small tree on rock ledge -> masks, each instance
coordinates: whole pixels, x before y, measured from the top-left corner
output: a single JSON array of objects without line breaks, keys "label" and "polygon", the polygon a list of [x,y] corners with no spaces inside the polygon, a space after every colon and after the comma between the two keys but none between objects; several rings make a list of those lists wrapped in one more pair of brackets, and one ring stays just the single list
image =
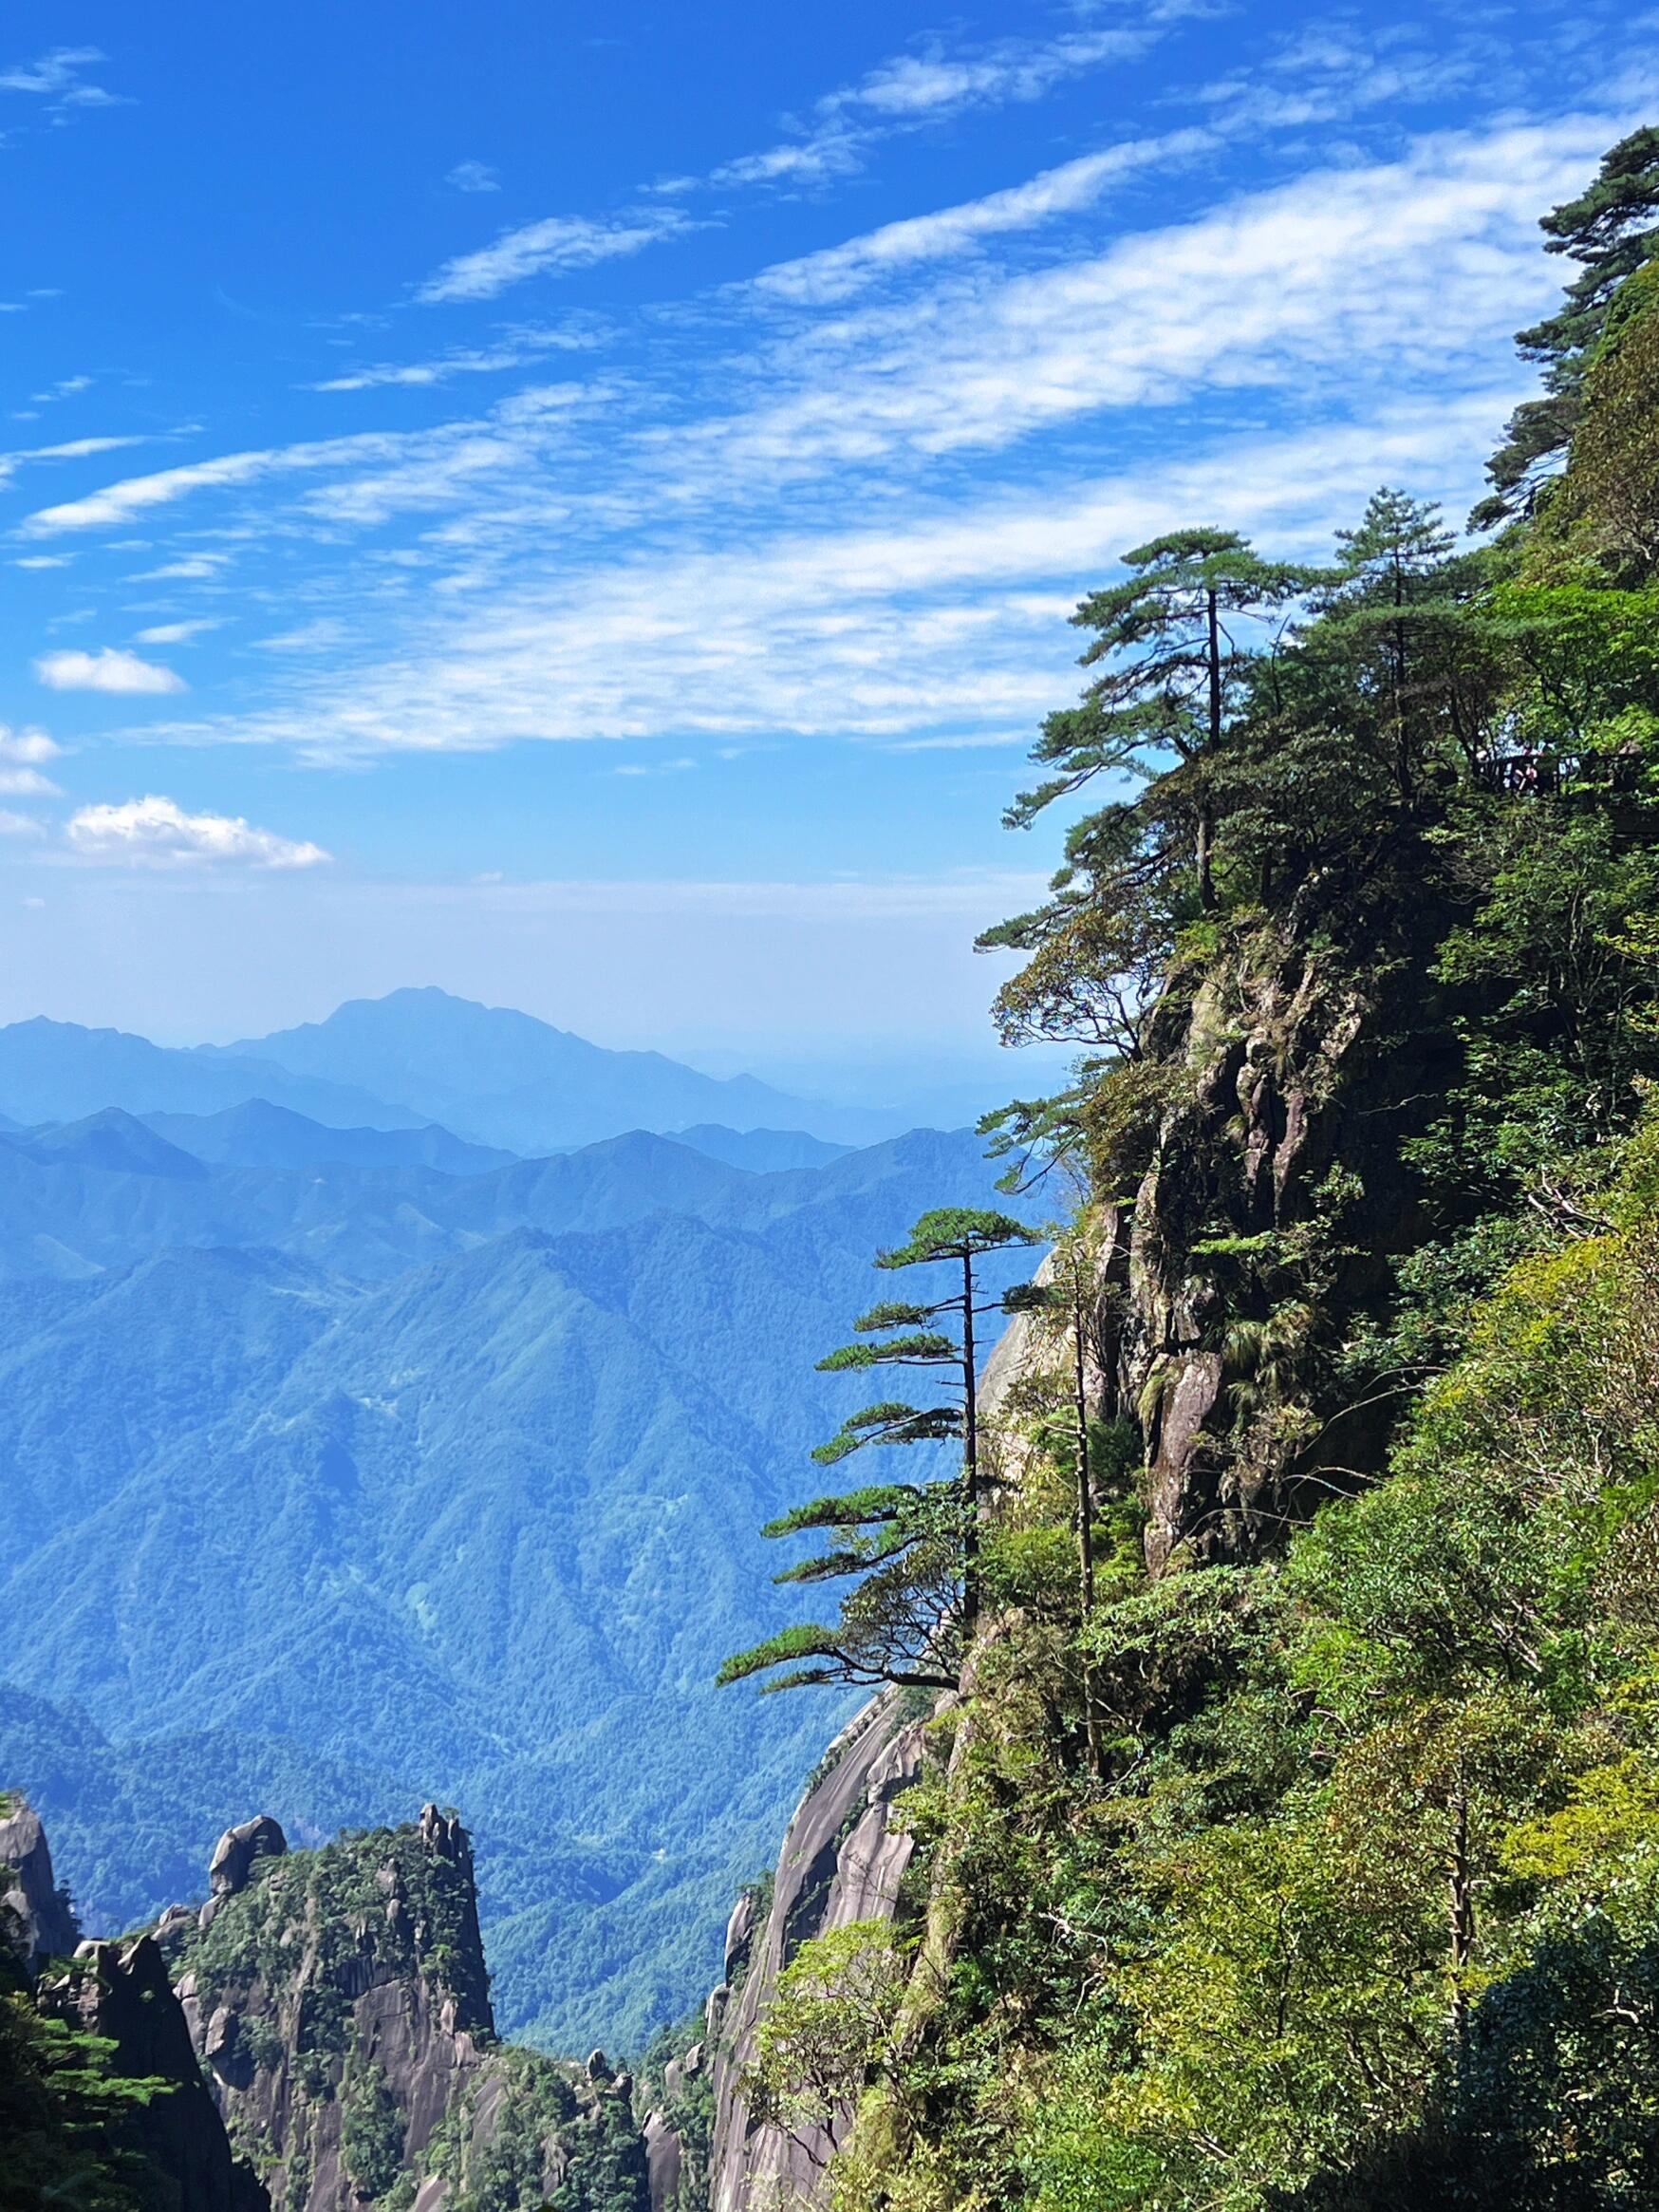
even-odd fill
[{"label": "small tree on rock ledge", "polygon": [[879,1253],[875,1265],[884,1269],[949,1265],[957,1286],[934,1300],[879,1303],[853,1323],[860,1340],[837,1349],[817,1364],[822,1373],[903,1366],[933,1373],[945,1399],[926,1407],[883,1399],[848,1416],[836,1435],[812,1454],[821,1464],[835,1464],[868,1446],[960,1441],[963,1456],[957,1475],[929,1482],[880,1484],[815,1499],[765,1525],[770,1538],[827,1530],[829,1548],[777,1575],[779,1584],[855,1579],[833,1625],[798,1624],[727,1660],[718,1678],[722,1684],[784,1668],[762,1685],[766,1690],[840,1683],[955,1688],[960,1653],[973,1630],[979,1608],[979,1524],[983,1502],[977,1397],[979,1317],[1010,1310],[1004,1297],[981,1297],[976,1268],[986,1254],[1042,1242],[1041,1235],[1004,1212],[944,1208],[923,1215],[904,1245]]}]

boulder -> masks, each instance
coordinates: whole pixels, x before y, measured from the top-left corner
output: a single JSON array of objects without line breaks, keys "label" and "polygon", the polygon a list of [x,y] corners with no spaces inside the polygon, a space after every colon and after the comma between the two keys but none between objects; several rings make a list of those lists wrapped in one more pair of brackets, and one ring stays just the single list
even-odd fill
[{"label": "boulder", "polygon": [[654,2110],[645,2119],[643,2129],[651,2212],[662,2212],[678,2203],[683,2161],[683,2146],[679,2133],[662,2113]]},{"label": "boulder", "polygon": [[[254,1864],[262,1858],[283,1856],[287,1850],[286,1836],[277,1820],[264,1813],[225,1831],[214,1849],[209,1868],[210,1890],[214,1899],[236,1894],[245,1888]],[[204,1917],[202,1925],[207,1925],[210,1916]]]}]

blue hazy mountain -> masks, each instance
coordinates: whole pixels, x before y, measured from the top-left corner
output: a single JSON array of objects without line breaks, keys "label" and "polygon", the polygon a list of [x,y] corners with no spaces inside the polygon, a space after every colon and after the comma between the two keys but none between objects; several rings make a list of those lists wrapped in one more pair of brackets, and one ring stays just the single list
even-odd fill
[{"label": "blue hazy mountain", "polygon": [[[420,1166],[454,1174],[472,1174],[508,1164],[514,1155],[497,1149],[469,1144],[436,1124],[399,1129],[330,1127],[262,1098],[252,1098],[212,1115],[149,1114],[141,1117],[153,1131],[197,1160],[218,1166],[295,1168],[330,1164],[368,1167]],[[809,1163],[779,1157],[778,1166]]]},{"label": "blue hazy mountain", "polygon": [[691,1124],[717,1124],[733,1129],[803,1130],[825,1138],[863,1141],[894,1132],[892,1116],[812,1106],[746,1076],[713,1078],[654,1052],[609,1051],[516,1010],[489,1007],[428,987],[397,990],[382,999],[347,1002],[326,1020],[225,1047],[216,1058],[251,1056],[276,1063],[297,1077],[367,1090],[469,1139],[527,1154],[581,1145],[632,1127],[669,1132]]},{"label": "blue hazy mountain", "polygon": [[742,1131],[713,1124],[700,1124],[674,1131],[677,1141],[733,1166],[760,1173],[823,1166],[853,1147],[826,1141],[798,1130],[781,1131],[763,1128]]},{"label": "blue hazy mountain", "polygon": [[156,1112],[209,1114],[256,1097],[327,1123],[400,1128],[425,1118],[355,1087],[289,1072],[270,1061],[157,1046],[145,1039],[112,1029],[91,1029],[42,1017],[0,1027],[0,1113],[16,1125],[72,1122],[117,1105],[135,1115]]},{"label": "blue hazy mountain", "polygon": [[[639,1130],[578,1151],[461,1175],[418,1166],[359,1167],[327,1159],[304,1168],[215,1167],[162,1140],[153,1128],[113,1111],[84,1123],[60,1150],[49,1133],[0,1134],[0,1278],[51,1275],[68,1280],[132,1265],[158,1248],[268,1248],[357,1278],[378,1282],[525,1227],[553,1234],[615,1228],[660,1211],[697,1216],[732,1230],[762,1227],[793,1210],[830,1208],[847,1227],[864,1226],[871,1243],[897,1232],[887,1204],[895,1179],[920,1190],[933,1166],[951,1177],[974,1140],[923,1132],[836,1156],[824,1168],[758,1174],[726,1164],[674,1139]],[[123,1135],[144,1169],[100,1166],[87,1150],[121,1143]]]},{"label": "blue hazy mountain", "polygon": [[814,1480],[807,1454],[860,1397],[857,1379],[812,1371],[877,1285],[869,1259],[929,1205],[986,1200],[993,1172],[971,1135],[921,1132],[812,1165],[762,1173],[638,1130],[565,1155],[452,1174],[422,1164],[218,1164],[124,1115],[0,1137],[0,1610],[6,1622],[0,1772],[40,1797],[91,1924],[109,1929],[170,1902],[210,1828],[264,1809],[303,1833],[403,1812],[427,1796],[462,1805],[475,1836],[502,2018],[568,2049],[634,2041],[706,1986],[732,1886],[760,1864],[837,1714],[832,1704],[712,1689],[719,1658],[798,1615],[756,1528]]},{"label": "blue hazy mountain", "polygon": [[109,1108],[66,1125],[48,1124],[33,1131],[13,1130],[3,1136],[11,1149],[44,1166],[93,1168],[107,1172],[196,1179],[202,1175],[201,1161],[165,1140],[154,1128],[120,1108]]}]

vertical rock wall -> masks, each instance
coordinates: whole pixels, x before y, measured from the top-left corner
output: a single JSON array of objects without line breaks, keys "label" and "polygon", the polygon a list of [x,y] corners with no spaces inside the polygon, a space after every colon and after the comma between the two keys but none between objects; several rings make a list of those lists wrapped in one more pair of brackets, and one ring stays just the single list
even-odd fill
[{"label": "vertical rock wall", "polygon": [[717,2112],[712,2158],[711,2212],[757,2212],[778,2201],[805,2205],[816,2202],[830,2143],[752,2124],[743,2091],[742,2073],[755,2054],[755,2029],[781,1974],[806,1940],[856,1920],[889,1916],[897,1903],[900,1882],[912,1851],[910,1838],[888,1822],[892,1802],[921,1771],[922,1722],[904,1719],[901,1700],[888,1693],[865,1709],[833,1744],[822,1776],[808,1792],[790,1822],[777,1865],[771,1905],[764,1923],[746,1936],[753,1948],[734,1996],[723,1984],[710,2001],[718,2052],[714,2062]]}]

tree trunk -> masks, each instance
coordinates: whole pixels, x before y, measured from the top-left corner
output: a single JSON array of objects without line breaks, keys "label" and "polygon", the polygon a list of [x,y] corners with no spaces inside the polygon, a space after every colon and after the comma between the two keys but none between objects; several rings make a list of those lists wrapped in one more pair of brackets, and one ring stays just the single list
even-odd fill
[{"label": "tree trunk", "polygon": [[[1074,1288],[1072,1309],[1073,1382],[1079,1526],[1080,1605],[1083,1626],[1087,1629],[1094,1608],[1093,1503],[1088,1415],[1086,1366],[1084,1345],[1084,1300]],[[1096,1780],[1102,1771],[1101,1735],[1092,1660],[1085,1655],[1082,1672],[1088,1764]]]},{"label": "tree trunk", "polygon": [[1453,1831],[1448,1874],[1449,1959],[1451,1977],[1450,2022],[1454,2040],[1461,2050],[1467,2029],[1468,2000],[1464,1978],[1475,1949],[1476,1930],[1472,1878],[1470,1865],[1467,1789],[1460,1786],[1452,1805]]},{"label": "tree trunk", "polygon": [[974,1322],[974,1284],[972,1256],[963,1251],[963,1382],[965,1397],[964,1434],[963,1597],[962,1619],[964,1647],[974,1635],[979,1604],[979,1444],[977,1404],[977,1368]]},{"label": "tree trunk", "polygon": [[1208,765],[1220,746],[1221,731],[1221,677],[1218,590],[1212,587],[1207,590],[1208,742],[1200,769],[1199,812],[1196,856],[1200,908],[1206,912],[1215,910],[1216,899],[1213,877],[1213,826],[1207,781]]},{"label": "tree trunk", "polygon": [[1403,611],[1406,602],[1404,572],[1397,557],[1394,564],[1393,598],[1397,617],[1391,626],[1390,670],[1398,775],[1403,798],[1408,810],[1414,803],[1414,785],[1404,707],[1407,674],[1407,645]]}]

